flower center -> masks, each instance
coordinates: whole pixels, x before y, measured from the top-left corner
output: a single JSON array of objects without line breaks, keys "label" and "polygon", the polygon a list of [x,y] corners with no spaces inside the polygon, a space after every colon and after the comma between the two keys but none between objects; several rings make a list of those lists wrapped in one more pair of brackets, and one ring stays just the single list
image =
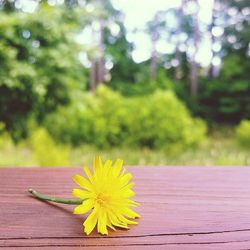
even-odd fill
[{"label": "flower center", "polygon": [[97,202],[101,205],[102,205],[106,204],[109,200],[110,197],[105,194],[101,193],[99,193],[96,198],[96,202]]}]

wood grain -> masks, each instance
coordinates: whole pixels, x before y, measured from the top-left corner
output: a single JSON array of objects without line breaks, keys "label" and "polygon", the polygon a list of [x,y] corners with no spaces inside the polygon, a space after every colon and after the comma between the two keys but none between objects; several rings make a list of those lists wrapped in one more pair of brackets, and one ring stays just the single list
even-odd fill
[{"label": "wood grain", "polygon": [[143,216],[139,220],[139,225],[131,226],[130,230],[124,230],[110,231],[109,236],[101,236],[95,232],[89,236],[85,236],[83,232],[82,223],[85,217],[71,214],[75,205],[62,205],[42,202],[33,198],[28,194],[27,189],[31,187],[43,193],[57,196],[70,197],[72,188],[76,187],[71,178],[75,173],[82,173],[81,168],[36,168],[0,169],[0,248],[15,249],[19,247],[23,249],[78,249],[86,247],[93,249],[228,249],[250,249],[250,168],[244,167],[239,168],[235,167],[226,168],[202,167],[127,167],[134,175],[136,199],[142,205],[136,210]]}]

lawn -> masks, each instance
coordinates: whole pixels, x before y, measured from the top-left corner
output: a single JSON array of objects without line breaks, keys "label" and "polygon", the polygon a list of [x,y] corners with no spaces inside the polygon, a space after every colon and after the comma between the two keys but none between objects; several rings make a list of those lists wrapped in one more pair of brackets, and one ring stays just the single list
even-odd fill
[{"label": "lawn", "polygon": [[[192,148],[179,152],[175,150],[153,150],[146,148],[137,148],[137,149],[125,147],[124,148],[98,149],[92,146],[87,145],[75,148],[69,148],[69,158],[68,163],[60,164],[61,165],[79,166],[86,165],[90,165],[94,155],[100,155],[105,159],[113,159],[120,158],[124,159],[126,165],[153,165],[186,166],[209,166],[213,165],[222,166],[243,166],[250,165],[250,154],[249,149],[239,146],[231,129],[213,131],[204,142],[197,148]],[[43,164],[37,160],[30,145],[27,141],[16,145],[7,137],[2,137],[0,141],[0,167],[6,167],[21,166],[25,167],[34,166],[42,166]],[[47,155],[45,152],[42,157],[46,160]],[[49,158],[48,162],[52,162]]]}]

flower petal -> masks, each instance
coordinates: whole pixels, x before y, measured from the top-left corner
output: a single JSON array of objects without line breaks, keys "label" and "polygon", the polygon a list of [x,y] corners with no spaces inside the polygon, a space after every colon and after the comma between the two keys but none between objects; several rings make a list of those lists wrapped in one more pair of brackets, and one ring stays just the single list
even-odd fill
[{"label": "flower petal", "polygon": [[93,182],[93,176],[90,171],[88,167],[85,166],[83,169],[86,175],[90,181],[91,182]]},{"label": "flower petal", "polygon": [[119,159],[118,158],[114,164],[113,169],[113,173],[114,177],[117,177],[119,174],[121,170],[123,164],[123,160]]},{"label": "flower petal", "polygon": [[121,214],[117,214],[118,219],[122,222],[126,224],[138,224],[138,222],[130,220],[126,218],[122,215]]},{"label": "flower petal", "polygon": [[99,210],[98,219],[98,228],[97,226],[98,232],[100,232],[102,234],[106,234],[106,235],[108,234],[107,227],[107,213],[106,213],[104,208],[101,207]]},{"label": "flower petal", "polygon": [[128,229],[128,228],[127,224],[122,223],[117,217],[117,216],[112,213],[113,212],[108,211],[108,217],[112,224],[115,226],[123,228]]},{"label": "flower petal", "polygon": [[108,176],[110,172],[110,170],[112,166],[112,161],[111,160],[107,160],[104,164],[104,169],[103,167],[104,171],[104,176],[107,177],[108,177]]},{"label": "flower petal", "polygon": [[133,191],[130,189],[124,189],[123,191],[122,189],[121,196],[122,197],[128,198],[131,197],[135,195],[134,191]]},{"label": "flower petal", "polygon": [[80,205],[76,207],[75,206],[74,213],[75,214],[82,214],[86,213],[91,209],[92,209],[94,205],[94,201],[93,199],[89,199],[84,201],[82,201],[84,202]]},{"label": "flower petal", "polygon": [[93,197],[93,194],[90,192],[79,189],[74,189],[73,188],[72,193],[75,197],[77,197],[81,199],[87,199]]},{"label": "flower petal", "polygon": [[82,176],[78,174],[77,174],[73,176],[73,180],[80,186],[83,188],[84,188],[90,191],[93,191],[93,188],[91,184],[87,179]]},{"label": "flower petal", "polygon": [[84,226],[84,231],[88,236],[91,233],[96,225],[98,218],[97,208],[95,207],[91,213],[87,218],[83,224]]},{"label": "flower petal", "polygon": [[100,170],[102,167],[102,162],[100,156],[96,156],[94,159],[94,163],[93,166],[94,172]]},{"label": "flower petal", "polygon": [[123,208],[121,211],[125,216],[132,219],[138,218],[142,217],[140,215],[131,209],[126,207],[127,208]]},{"label": "flower petal", "polygon": [[120,178],[120,180],[123,186],[127,185],[131,178],[132,178],[132,174],[130,173],[128,173],[126,174]]}]

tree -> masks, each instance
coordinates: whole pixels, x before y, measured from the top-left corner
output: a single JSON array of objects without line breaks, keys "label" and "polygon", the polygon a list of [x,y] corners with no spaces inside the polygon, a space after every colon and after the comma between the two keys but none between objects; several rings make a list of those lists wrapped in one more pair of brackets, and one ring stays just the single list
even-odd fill
[{"label": "tree", "polygon": [[150,27],[151,33],[150,31],[151,38],[152,48],[150,66],[150,79],[154,81],[156,79],[157,73],[157,61],[158,57],[156,47],[157,41],[158,41],[160,37],[159,30],[160,23],[159,22],[159,18],[160,12],[156,12],[158,13],[155,13],[154,17],[150,26],[152,27]]},{"label": "tree", "polygon": [[30,14],[14,11],[8,14],[2,9],[0,19],[0,59],[1,63],[0,72],[0,121],[4,122],[8,130],[12,133],[13,137],[17,139],[24,136],[27,132],[27,119],[32,116],[41,122],[47,113],[55,111],[59,105],[67,104],[70,100],[69,89],[79,88],[85,88],[79,84],[85,81],[85,73],[77,59],[78,47],[74,40],[74,33],[78,28],[77,24],[73,21],[69,23],[68,15],[63,7],[51,7],[46,4],[42,4],[37,12]]},{"label": "tree", "polygon": [[198,19],[199,5],[197,0],[195,0],[192,2],[196,4],[196,9],[193,14],[193,46],[194,50],[192,55],[191,58],[190,81],[191,79],[191,95],[196,96],[198,92],[198,64],[196,60],[197,55],[199,47],[199,41],[200,37],[199,24]]},{"label": "tree", "polygon": [[250,14],[248,5],[248,1],[222,1],[215,1],[219,4],[221,9],[223,9],[223,14],[217,15],[214,21],[215,25],[214,28],[221,31],[218,33],[224,33],[224,35],[220,37],[222,48],[220,54],[222,62],[220,73],[217,77],[212,80],[206,81],[205,79],[202,87],[202,91],[199,97],[199,104],[198,106],[202,115],[211,121],[233,123],[238,123],[241,119],[250,119],[250,84],[249,80],[250,62],[249,55],[250,25],[249,26]]}]

